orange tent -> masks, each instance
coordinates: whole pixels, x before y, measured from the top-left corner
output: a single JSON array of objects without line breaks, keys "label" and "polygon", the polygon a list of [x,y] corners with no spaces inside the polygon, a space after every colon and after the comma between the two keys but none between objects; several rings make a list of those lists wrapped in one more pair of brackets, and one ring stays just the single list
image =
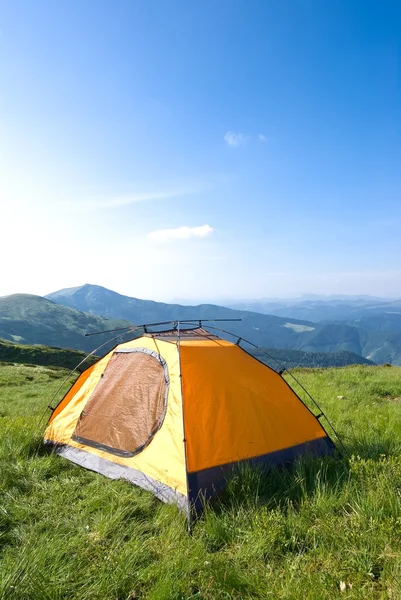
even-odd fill
[{"label": "orange tent", "polygon": [[200,511],[203,498],[210,498],[223,487],[228,474],[241,463],[264,465],[290,462],[303,454],[325,455],[333,452],[334,445],[318,420],[279,374],[253,357],[238,345],[222,339],[201,328],[145,334],[141,337],[118,345],[81,375],[54,411],[45,432],[45,441],[54,445],[57,452],[71,461],[112,478],[122,478],[153,492],[160,499],[177,504],[189,513],[191,506]]}]

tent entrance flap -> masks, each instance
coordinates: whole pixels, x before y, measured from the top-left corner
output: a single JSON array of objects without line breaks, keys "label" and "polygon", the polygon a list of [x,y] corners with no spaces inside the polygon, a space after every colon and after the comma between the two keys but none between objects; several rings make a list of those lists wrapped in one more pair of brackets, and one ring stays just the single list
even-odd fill
[{"label": "tent entrance flap", "polygon": [[141,452],[151,441],[162,425],[166,413],[169,384],[167,364],[160,355],[145,348],[136,348],[129,352],[114,352],[101,378],[83,410],[77,423],[72,439],[82,444],[96,448],[118,456],[131,457]]}]

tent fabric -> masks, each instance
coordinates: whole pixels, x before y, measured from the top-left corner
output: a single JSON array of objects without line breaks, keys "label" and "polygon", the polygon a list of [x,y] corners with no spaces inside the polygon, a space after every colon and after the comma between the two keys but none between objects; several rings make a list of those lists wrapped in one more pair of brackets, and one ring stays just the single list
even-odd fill
[{"label": "tent fabric", "polygon": [[[71,446],[94,454],[107,460],[113,460],[116,464],[125,465],[142,472],[149,477],[166,485],[187,497],[187,479],[185,466],[183,424],[180,374],[177,344],[163,343],[150,337],[143,337],[118,346],[95,364],[95,369],[60,412],[57,407],[45,432],[45,439],[55,445],[62,444]],[[118,350],[139,347],[151,350],[163,357],[167,364],[170,383],[168,393],[166,414],[161,428],[142,452],[131,458],[121,457],[76,441],[72,438],[78,420],[114,352]],[[164,457],[162,462],[159,457]]]},{"label": "tent fabric", "polygon": [[[307,410],[281,376],[247,354],[239,347],[228,342],[214,343],[206,340],[194,344],[183,341],[181,347],[181,364],[183,387],[185,426],[187,441],[187,465],[189,473],[269,453],[326,435],[317,419]],[[218,423],[218,427],[209,427],[213,419]],[[200,388],[202,392],[202,402],[197,402]]]},{"label": "tent fabric", "polygon": [[320,423],[280,375],[244,351],[241,347],[199,328],[177,334],[176,330],[143,336],[117,346],[81,375],[54,411],[45,432],[45,441],[54,446],[59,453],[74,462],[112,478],[122,478],[151,491],[165,502],[174,502],[189,513],[191,505],[200,511],[203,498],[212,497],[224,486],[227,476],[241,464],[266,465],[290,462],[300,455],[311,454],[321,456],[333,453],[335,447]]},{"label": "tent fabric", "polygon": [[[79,419],[72,439],[94,447],[98,447],[122,456],[133,456],[144,448],[161,426],[167,406],[168,379],[166,362],[156,353],[143,348],[135,348],[125,352],[115,351],[106,367],[104,372]],[[105,427],[105,423],[112,423],[113,427]]]}]

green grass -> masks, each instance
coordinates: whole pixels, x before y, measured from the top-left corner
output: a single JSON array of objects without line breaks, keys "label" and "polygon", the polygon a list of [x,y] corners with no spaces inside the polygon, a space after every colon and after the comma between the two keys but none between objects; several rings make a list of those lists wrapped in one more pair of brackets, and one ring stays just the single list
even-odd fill
[{"label": "green grass", "polygon": [[47,452],[40,441],[43,430],[37,423],[65,372],[45,367],[0,365],[0,597],[15,600],[48,600],[215,599],[394,599],[401,599],[401,369],[394,367],[349,367],[342,369],[296,371],[297,376],[315,396],[342,435],[351,457],[300,462],[290,471],[272,471],[268,476],[247,469],[232,479],[225,494],[202,517],[191,536],[186,533],[186,520],[175,507],[164,505],[150,494],[121,481],[110,481]]}]

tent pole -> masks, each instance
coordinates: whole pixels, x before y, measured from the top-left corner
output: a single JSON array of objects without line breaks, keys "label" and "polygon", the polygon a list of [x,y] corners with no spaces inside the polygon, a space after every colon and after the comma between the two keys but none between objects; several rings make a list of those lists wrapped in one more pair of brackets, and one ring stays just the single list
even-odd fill
[{"label": "tent pole", "polygon": [[235,322],[243,320],[239,318],[232,319],[190,319],[179,321],[174,320],[154,323],[149,323],[138,325],[130,325],[126,327],[115,329],[95,332],[91,332],[85,333],[85,337],[86,337],[108,333],[112,333],[118,331],[124,331],[133,329],[133,330],[142,328],[153,327],[172,324],[177,324],[178,322],[186,324],[193,323],[199,323],[199,327],[201,327],[203,321],[208,322]]},{"label": "tent pole", "polygon": [[187,444],[185,428],[184,407],[183,387],[182,382],[181,357],[181,349],[180,344],[181,340],[180,325],[180,321],[176,321],[177,331],[177,344],[179,367],[179,372],[181,395],[183,427],[184,460],[185,470],[187,486],[187,492],[188,514],[188,531],[191,535],[193,526],[192,519],[192,514],[190,498],[189,493],[189,482],[187,464]]}]

